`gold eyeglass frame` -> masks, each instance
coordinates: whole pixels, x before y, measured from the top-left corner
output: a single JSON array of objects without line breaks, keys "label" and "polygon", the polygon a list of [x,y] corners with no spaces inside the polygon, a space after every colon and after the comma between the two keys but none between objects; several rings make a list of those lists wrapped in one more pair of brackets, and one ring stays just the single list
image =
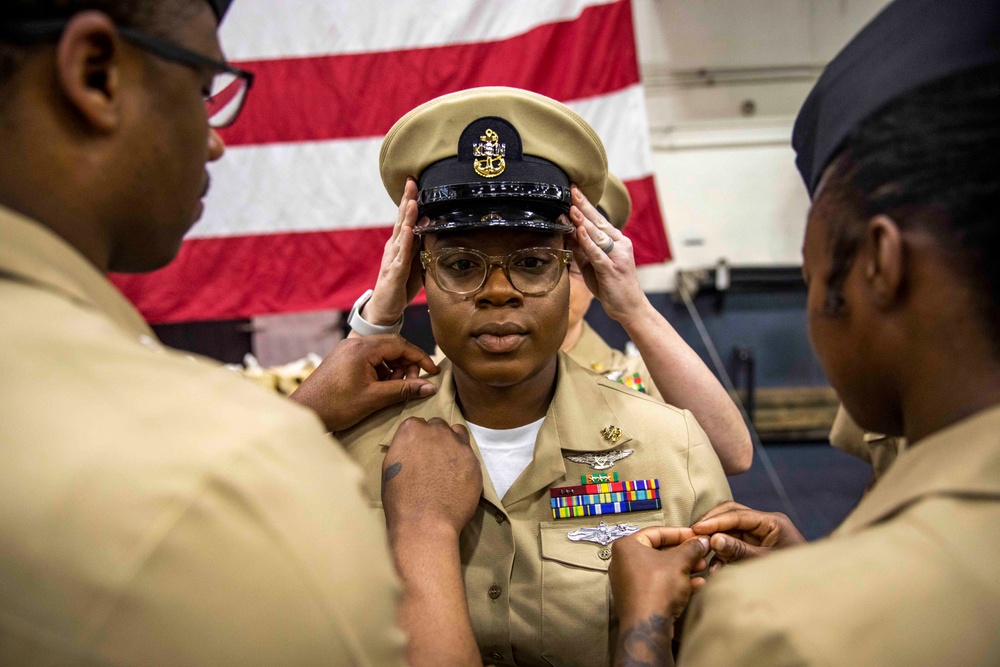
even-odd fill
[{"label": "gold eyeglass frame", "polygon": [[[431,251],[421,251],[420,256],[423,267],[433,278],[436,285],[442,290],[448,293],[463,296],[477,293],[482,289],[492,272],[493,267],[497,266],[501,267],[507,280],[515,290],[526,296],[543,296],[556,288],[561,280],[564,268],[568,267],[574,257],[571,250],[543,247],[524,248],[505,255],[488,255],[477,250],[463,247],[449,247]],[[539,292],[525,292],[516,287],[510,275],[509,266],[510,261],[514,256],[533,251],[541,251],[553,254],[560,263],[561,268],[551,287]],[[485,269],[482,280],[475,289],[464,291],[458,291],[450,289],[441,284],[436,271],[437,261],[443,254],[457,252],[470,253],[485,261]]]}]

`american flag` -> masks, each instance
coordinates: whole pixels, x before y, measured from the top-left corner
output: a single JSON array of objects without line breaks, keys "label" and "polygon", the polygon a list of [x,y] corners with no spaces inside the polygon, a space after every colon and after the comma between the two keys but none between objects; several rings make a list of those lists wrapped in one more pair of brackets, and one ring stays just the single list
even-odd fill
[{"label": "american flag", "polygon": [[640,82],[630,0],[239,0],[222,24],[221,41],[229,59],[257,77],[238,123],[222,132],[228,150],[222,161],[211,165],[212,184],[205,215],[186,237],[178,258],[165,269],[149,274],[111,277],[151,323],[239,318],[276,313],[348,308],[363,291],[374,285],[383,246],[396,216],[396,207],[382,187],[377,160],[383,135],[405,112],[437,96],[474,86],[501,85],[530,89],[566,103],[590,122],[606,144],[611,170],[625,181],[634,203],[627,233],[635,244],[638,263],[664,262],[670,253],[655,190],[643,90]]}]

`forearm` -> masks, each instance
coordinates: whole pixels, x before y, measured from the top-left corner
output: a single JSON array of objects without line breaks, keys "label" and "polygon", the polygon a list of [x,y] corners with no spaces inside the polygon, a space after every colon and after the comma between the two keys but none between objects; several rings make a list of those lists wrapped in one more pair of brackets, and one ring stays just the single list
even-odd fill
[{"label": "forearm", "polygon": [[640,353],[658,390],[666,403],[691,411],[709,437],[727,475],[737,474],[749,469],[752,458],[752,443],[748,429],[736,404],[712,372],[662,315],[646,300],[642,306],[620,321]]},{"label": "forearm", "polygon": [[650,614],[645,616],[621,621],[614,660],[614,667],[634,667],[654,665],[658,667],[672,667],[674,663],[671,649],[672,629],[672,621],[659,614]]},{"label": "forearm", "polygon": [[408,636],[408,663],[413,666],[454,666],[482,665],[472,628],[463,583],[457,536],[415,529],[395,529],[390,536],[390,545],[397,570],[403,582],[404,591],[399,610],[399,623]]}]

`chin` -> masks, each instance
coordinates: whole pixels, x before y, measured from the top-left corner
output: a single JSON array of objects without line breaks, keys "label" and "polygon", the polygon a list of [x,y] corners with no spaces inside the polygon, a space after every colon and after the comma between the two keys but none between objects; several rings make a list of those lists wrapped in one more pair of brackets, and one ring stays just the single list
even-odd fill
[{"label": "chin", "polygon": [[526,358],[522,356],[512,356],[504,358],[484,359],[478,356],[472,359],[466,357],[462,370],[470,377],[484,385],[495,388],[506,388],[513,387],[534,377],[556,362],[556,352],[540,361]]},{"label": "chin", "polygon": [[868,395],[854,395],[837,390],[846,410],[858,425],[865,431],[891,436],[902,436],[904,431],[900,410],[896,404],[883,397]]},{"label": "chin", "polygon": [[117,253],[111,258],[109,270],[113,272],[122,273],[146,273],[162,269],[171,263],[179,254],[182,238],[174,242],[155,247],[149,246],[138,249],[133,252]]}]

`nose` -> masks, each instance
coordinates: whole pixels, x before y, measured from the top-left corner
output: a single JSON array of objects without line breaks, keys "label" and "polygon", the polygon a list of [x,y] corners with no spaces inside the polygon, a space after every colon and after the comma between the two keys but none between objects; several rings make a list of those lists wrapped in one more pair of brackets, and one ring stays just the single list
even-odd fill
[{"label": "nose", "polygon": [[523,302],[523,295],[512,284],[507,278],[502,267],[498,264],[494,264],[490,268],[484,285],[476,295],[476,302],[479,307],[494,306],[503,306],[507,305],[518,306]]},{"label": "nose", "polygon": [[215,128],[211,128],[208,137],[208,161],[213,162],[218,160],[224,155],[225,149],[225,144],[218,132]]}]

